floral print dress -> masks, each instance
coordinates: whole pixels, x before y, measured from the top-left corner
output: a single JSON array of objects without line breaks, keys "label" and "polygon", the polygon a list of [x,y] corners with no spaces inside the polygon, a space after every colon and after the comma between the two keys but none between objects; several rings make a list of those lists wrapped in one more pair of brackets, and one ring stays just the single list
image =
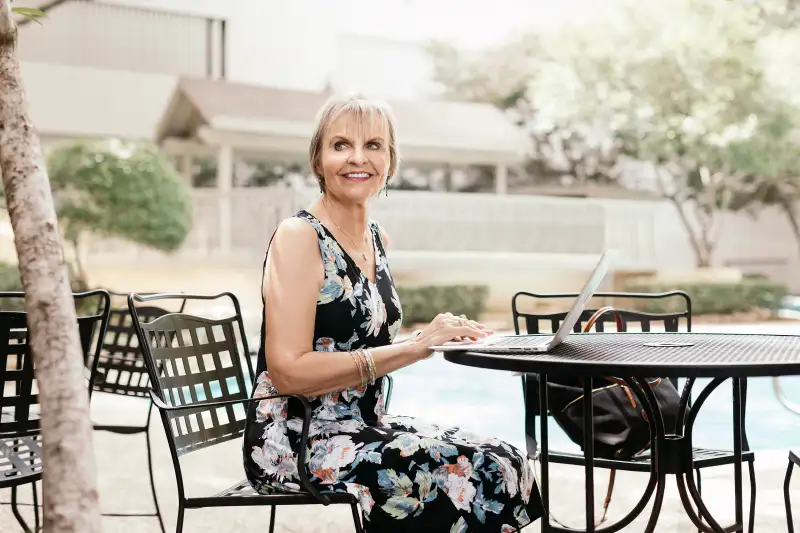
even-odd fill
[{"label": "floral print dress", "polygon": [[[349,493],[358,499],[367,532],[395,533],[408,532],[443,533],[487,532],[507,533],[517,531],[542,515],[542,506],[531,467],[524,454],[501,440],[475,437],[455,428],[426,424],[411,418],[385,414],[382,377],[372,386],[352,388],[310,399],[313,413],[306,466],[310,480],[324,492]],[[401,326],[402,310],[387,263],[378,225],[370,220],[376,263],[376,279],[373,283],[359,269],[328,230],[311,214],[302,210],[295,215],[309,222],[316,230],[325,273],[325,282],[318,295],[313,344],[315,351],[343,351],[387,345],[393,342]],[[245,471],[254,488],[262,493],[300,489],[297,460],[302,422],[302,408],[296,400],[272,399],[249,404],[243,449]],[[263,323],[254,398],[278,394],[266,370]]]}]

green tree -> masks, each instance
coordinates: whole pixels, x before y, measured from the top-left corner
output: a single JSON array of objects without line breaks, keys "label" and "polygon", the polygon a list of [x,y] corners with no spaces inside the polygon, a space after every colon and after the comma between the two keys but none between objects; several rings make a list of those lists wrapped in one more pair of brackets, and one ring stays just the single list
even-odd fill
[{"label": "green tree", "polygon": [[800,142],[797,126],[800,121],[800,112],[794,107],[776,101],[760,119],[759,123],[750,137],[732,143],[719,156],[727,159],[725,164],[746,174],[733,200],[732,209],[746,211],[756,216],[764,207],[775,206],[783,212],[795,238],[800,252],[800,218],[797,211],[797,205],[800,200]]},{"label": "green tree", "polygon": [[434,42],[427,47],[434,66],[434,80],[439,86],[442,97],[456,100],[489,103],[506,112],[510,119],[530,133],[532,155],[516,173],[522,174],[522,181],[551,182],[556,181],[563,184],[614,183],[618,177],[619,145],[614,138],[597,136],[594,126],[562,116],[556,122],[551,115],[543,119],[541,104],[530,90],[531,84],[541,70],[552,60],[539,35],[528,33],[495,48],[480,52],[463,52],[446,43]]},{"label": "green tree", "polygon": [[71,142],[55,148],[48,157],[48,168],[58,216],[66,240],[72,245],[76,261],[75,270],[76,280],[86,285],[87,273],[81,261],[80,245],[84,236],[91,235],[123,239],[162,251],[174,251],[183,243],[191,228],[191,207],[188,188],[172,165],[155,146],[148,143],[127,143],[115,140],[91,142]]},{"label": "green tree", "polygon": [[608,15],[606,19],[577,27],[565,27],[546,35],[542,42],[552,60],[541,69],[530,89],[544,119],[557,124],[567,120],[593,125],[602,133],[616,138],[630,158],[650,164],[653,187],[675,207],[693,248],[697,266],[710,266],[718,236],[718,213],[729,208],[746,172],[730,165],[731,159],[718,156],[731,143],[751,137],[762,109],[761,100],[765,87],[763,68],[757,42],[763,25],[756,7],[722,0],[675,0],[666,11],[660,2],[648,0],[628,4]]}]

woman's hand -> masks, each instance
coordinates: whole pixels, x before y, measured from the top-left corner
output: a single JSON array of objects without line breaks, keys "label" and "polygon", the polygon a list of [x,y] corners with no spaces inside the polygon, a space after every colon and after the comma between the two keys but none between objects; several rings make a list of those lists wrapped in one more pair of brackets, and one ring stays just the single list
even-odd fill
[{"label": "woman's hand", "polygon": [[483,325],[475,321],[467,319],[463,314],[457,317],[448,312],[439,315],[414,339],[415,349],[419,350],[419,358],[425,358],[431,355],[430,346],[437,346],[449,341],[476,340],[483,338],[494,333]]}]

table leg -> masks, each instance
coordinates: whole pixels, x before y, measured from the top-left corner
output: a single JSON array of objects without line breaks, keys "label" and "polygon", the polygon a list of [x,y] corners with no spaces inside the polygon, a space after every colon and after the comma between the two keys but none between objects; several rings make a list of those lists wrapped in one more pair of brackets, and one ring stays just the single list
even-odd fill
[{"label": "table leg", "polygon": [[736,523],[744,527],[743,512],[742,489],[742,444],[743,440],[742,431],[741,380],[737,378],[732,379],[733,391],[733,418],[734,448],[735,502],[735,507]]},{"label": "table leg", "polygon": [[[701,531],[709,533],[725,533],[725,529],[713,517],[703,502],[695,483],[690,460],[688,465],[682,464],[681,471],[676,473],[676,482],[682,503],[687,514],[697,528]],[[726,378],[716,378],[707,386],[702,391],[688,412],[685,422],[683,435],[678,437],[683,447],[683,453],[685,457],[691,458],[692,450],[692,431],[695,420],[700,409],[711,393],[723,382]],[[684,403],[687,395],[683,394],[681,400],[681,412],[687,412]],[[741,466],[739,462],[739,478],[737,482],[740,486],[741,478]],[[692,502],[697,506],[697,513],[695,513]],[[739,451],[741,452],[741,438],[739,439]],[[706,525],[701,521],[701,517],[708,523]],[[741,453],[737,456],[741,461]],[[739,512],[737,515],[737,522],[741,523],[738,519]]]},{"label": "table leg", "polygon": [[549,455],[548,432],[548,417],[547,374],[539,374],[539,381],[540,428],[540,442],[541,484],[540,490],[544,512],[542,519],[541,533],[546,533],[550,532],[549,473]]},{"label": "table leg", "polygon": [[640,399],[649,423],[651,436],[651,481],[655,476],[655,486],[656,492],[650,517],[645,532],[650,533],[654,532],[660,515],[666,486],[666,471],[661,460],[664,454],[663,445],[665,437],[665,428],[659,405],[646,379],[629,378],[625,380],[631,388]]},{"label": "table leg", "polygon": [[594,455],[593,392],[593,379],[589,377],[584,378],[583,393],[583,415],[584,437],[583,449],[584,453],[585,481],[585,501],[586,523],[586,532],[595,532],[594,495],[594,480],[593,476],[594,464]]},{"label": "table leg", "polygon": [[[634,393],[641,403],[649,422],[651,437],[654,443],[653,448],[654,457],[651,463],[650,477],[646,488],[640,500],[627,515],[615,523],[602,527],[594,527],[593,496],[593,484],[587,484],[587,507],[591,507],[587,515],[587,531],[598,533],[615,533],[624,530],[642,513],[649,503],[655,491],[656,496],[645,533],[652,533],[655,529],[662,505],[666,484],[666,476],[664,470],[658,470],[656,458],[664,431],[663,423],[657,403],[647,397],[638,381],[626,380]],[[581,533],[585,530],[550,525],[549,474],[549,456],[547,418],[548,401],[546,392],[547,386],[547,375],[539,375],[540,395],[540,453],[542,473],[540,491],[545,512],[542,520],[541,533],[549,533],[553,531],[575,533]],[[587,418],[586,413],[593,413],[593,408],[584,410],[583,420],[585,435],[592,435],[590,447],[593,453],[593,425],[591,416]],[[591,400],[592,394],[584,395],[582,404],[585,408],[587,395]],[[586,459],[587,469],[593,461],[593,457]],[[590,470],[586,479],[593,479],[593,470]]]}]

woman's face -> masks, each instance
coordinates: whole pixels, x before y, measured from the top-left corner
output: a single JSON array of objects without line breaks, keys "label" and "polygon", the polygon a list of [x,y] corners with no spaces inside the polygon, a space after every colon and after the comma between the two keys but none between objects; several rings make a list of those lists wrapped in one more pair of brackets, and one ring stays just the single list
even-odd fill
[{"label": "woman's face", "polygon": [[359,119],[348,113],[344,113],[330,124],[324,136],[320,159],[321,173],[324,179],[326,194],[346,203],[365,203],[379,192],[384,185],[390,165],[388,130],[387,124],[379,117]]}]

